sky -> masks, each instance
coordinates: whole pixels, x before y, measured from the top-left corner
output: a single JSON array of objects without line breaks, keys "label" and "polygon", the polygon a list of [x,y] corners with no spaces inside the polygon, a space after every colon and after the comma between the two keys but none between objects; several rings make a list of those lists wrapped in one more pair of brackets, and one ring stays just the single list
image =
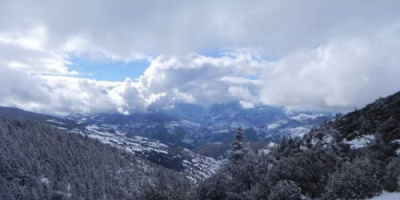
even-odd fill
[{"label": "sky", "polygon": [[280,0],[244,1],[240,0],[196,1],[186,0],[156,1],[116,0],[68,0],[61,1],[39,0],[0,0],[0,106],[11,106],[37,112],[59,115],[78,113],[116,112],[126,114],[146,111],[149,107],[163,109],[179,102],[208,105],[239,100],[243,108],[250,109],[259,104],[283,106],[290,109],[340,111],[360,108],[380,97],[384,97],[400,90],[400,9],[400,1],[394,0],[339,0],[331,1],[309,0],[294,1]]}]

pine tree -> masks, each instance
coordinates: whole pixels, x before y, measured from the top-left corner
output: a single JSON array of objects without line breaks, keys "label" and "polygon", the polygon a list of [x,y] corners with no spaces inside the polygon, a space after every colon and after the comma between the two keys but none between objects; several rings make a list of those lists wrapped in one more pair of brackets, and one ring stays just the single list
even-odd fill
[{"label": "pine tree", "polygon": [[268,198],[268,199],[273,200],[279,199],[280,200],[300,200],[301,193],[301,189],[298,187],[294,181],[286,180],[281,180],[283,181],[279,181],[271,190],[271,193]]},{"label": "pine tree", "polygon": [[231,151],[230,160],[232,163],[236,163],[243,159],[245,154],[247,151],[246,147],[245,146],[245,138],[243,129],[240,127],[239,127],[236,132],[235,135],[235,140],[231,145]]}]

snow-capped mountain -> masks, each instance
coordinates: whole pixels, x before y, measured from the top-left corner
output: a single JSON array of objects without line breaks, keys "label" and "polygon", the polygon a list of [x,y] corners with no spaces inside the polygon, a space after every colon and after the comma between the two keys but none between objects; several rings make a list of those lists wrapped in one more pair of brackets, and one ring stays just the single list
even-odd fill
[{"label": "snow-capped mountain", "polygon": [[170,109],[154,111],[147,113],[137,113],[129,115],[113,114],[96,114],[92,115],[72,114],[66,118],[81,124],[102,126],[110,131],[124,133],[127,137],[138,136],[142,136],[158,140],[169,145],[190,148],[194,148],[206,144],[218,142],[226,143],[230,143],[232,139],[232,134],[237,127],[242,126],[246,131],[246,135],[249,140],[256,141],[278,141],[283,136],[301,137],[304,133],[308,132],[311,128],[333,117],[333,113],[289,111],[281,107],[276,107],[259,105],[251,109],[245,109],[237,102],[213,105],[208,108],[193,104],[186,104],[180,103],[173,105]]}]

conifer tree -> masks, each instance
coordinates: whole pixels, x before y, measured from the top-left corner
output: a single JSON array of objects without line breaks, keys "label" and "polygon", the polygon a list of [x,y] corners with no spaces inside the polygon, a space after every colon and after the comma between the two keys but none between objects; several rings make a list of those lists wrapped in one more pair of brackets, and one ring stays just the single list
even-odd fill
[{"label": "conifer tree", "polygon": [[243,159],[244,155],[245,154],[247,150],[245,146],[245,138],[243,129],[240,127],[239,127],[236,132],[235,135],[235,140],[231,145],[231,150],[230,161],[234,163],[236,163]]}]

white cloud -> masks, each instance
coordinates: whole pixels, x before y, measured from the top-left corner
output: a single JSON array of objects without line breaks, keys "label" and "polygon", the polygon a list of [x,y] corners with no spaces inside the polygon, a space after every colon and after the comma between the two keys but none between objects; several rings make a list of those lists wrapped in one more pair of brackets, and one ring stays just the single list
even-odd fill
[{"label": "white cloud", "polygon": [[56,48],[64,45],[66,41],[77,40],[84,41],[78,49],[82,51],[97,51],[112,57],[124,58],[139,55],[182,54],[206,51],[223,51],[240,48],[258,48],[268,55],[281,56],[291,52],[295,49],[319,45],[328,41],[333,37],[343,37],[359,35],[365,36],[374,31],[398,21],[398,10],[399,2],[394,0],[377,3],[373,0],[361,1],[328,1],[308,0],[300,2],[296,1],[262,0],[249,2],[245,1],[135,1],[126,0],[117,3],[106,0],[90,1],[83,1],[75,0],[54,2],[45,0],[27,2],[3,1],[0,10],[2,21],[0,25],[0,31],[20,31],[38,24],[46,28],[49,46]]},{"label": "white cloud", "polygon": [[[334,109],[349,109],[362,106],[380,96],[385,96],[398,90],[400,71],[398,53],[400,49],[400,15],[398,11],[399,1],[376,2],[372,1],[324,1],[308,0],[300,2],[294,1],[162,1],[121,1],[117,3],[105,0],[93,1],[60,1],[56,3],[44,0],[40,1],[0,1],[0,81],[2,89],[0,93],[0,105],[15,106],[35,111],[60,114],[72,112],[115,112],[128,113],[146,110],[147,107],[160,108],[179,101],[206,105],[240,99],[243,107],[250,108],[259,103],[282,105],[295,108]],[[78,73],[69,69],[72,56],[79,56],[94,60],[100,59],[126,61],[145,59],[151,63],[139,80],[126,79],[119,82],[108,82],[75,78]],[[210,53],[225,52],[219,56],[205,56]]]},{"label": "white cloud", "polygon": [[[269,67],[265,70],[262,76],[264,80],[261,98],[264,104],[275,104],[303,108],[344,109],[359,108],[372,101],[380,97],[386,96],[399,90],[400,82],[399,76],[400,72],[399,64],[400,60],[398,56],[400,41],[395,35],[399,35],[400,29],[395,28],[386,33],[380,32],[374,37],[364,38],[355,38],[334,40],[317,48],[301,50],[287,56],[275,62],[269,63]],[[389,34],[382,38],[382,34]]]}]

